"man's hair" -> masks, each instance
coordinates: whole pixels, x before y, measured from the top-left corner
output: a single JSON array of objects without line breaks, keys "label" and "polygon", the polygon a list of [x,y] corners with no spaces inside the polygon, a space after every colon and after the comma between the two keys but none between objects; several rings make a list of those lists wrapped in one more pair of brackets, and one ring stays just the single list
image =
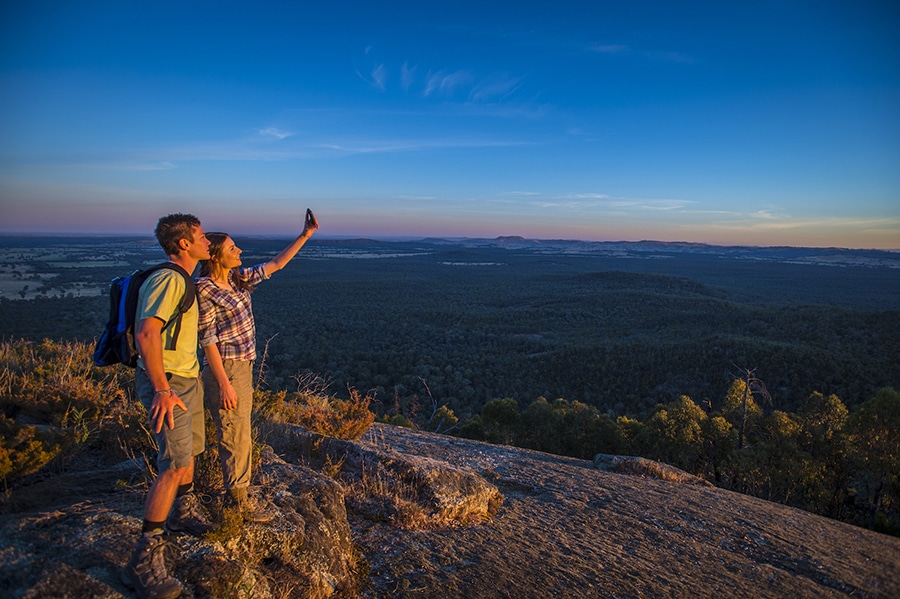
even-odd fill
[{"label": "man's hair", "polygon": [[176,213],[165,216],[159,219],[155,232],[156,239],[165,251],[167,255],[174,255],[178,254],[180,249],[178,243],[182,238],[193,242],[193,232],[195,227],[202,225],[197,217],[189,214]]}]

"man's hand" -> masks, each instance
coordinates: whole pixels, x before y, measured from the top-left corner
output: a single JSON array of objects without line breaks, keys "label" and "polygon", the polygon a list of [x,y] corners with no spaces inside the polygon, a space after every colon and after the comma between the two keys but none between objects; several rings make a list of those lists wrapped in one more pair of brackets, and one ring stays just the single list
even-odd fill
[{"label": "man's hand", "polygon": [[170,430],[174,428],[174,411],[177,406],[184,411],[188,411],[185,405],[173,390],[168,393],[159,394],[155,394],[150,407],[149,414],[151,422],[154,426],[155,432],[160,433],[165,422]]}]

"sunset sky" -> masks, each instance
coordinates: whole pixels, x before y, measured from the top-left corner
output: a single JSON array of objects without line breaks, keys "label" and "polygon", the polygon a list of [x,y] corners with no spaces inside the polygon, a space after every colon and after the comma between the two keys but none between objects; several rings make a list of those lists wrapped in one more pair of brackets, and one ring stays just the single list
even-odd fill
[{"label": "sunset sky", "polygon": [[411,237],[491,237],[503,235],[594,240],[653,240],[762,245],[827,246],[900,249],[900,4],[885,0],[769,2],[578,1],[280,2],[63,1],[3,2],[0,15],[0,233],[151,233],[158,217],[169,212],[194,212],[208,230],[224,230],[236,235],[297,233],[307,206],[319,216],[322,236]]}]

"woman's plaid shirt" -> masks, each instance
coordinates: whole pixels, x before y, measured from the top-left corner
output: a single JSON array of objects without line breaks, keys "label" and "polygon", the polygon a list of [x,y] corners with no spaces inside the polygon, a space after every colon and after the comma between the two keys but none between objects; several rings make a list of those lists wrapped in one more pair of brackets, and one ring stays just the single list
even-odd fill
[{"label": "woman's plaid shirt", "polygon": [[[220,288],[209,277],[202,277],[196,281],[199,309],[199,343],[201,348],[215,343],[223,360],[235,360],[252,361],[256,359],[256,333],[250,291],[236,291]],[[249,268],[238,270],[239,278],[253,285],[267,279],[263,263]]]}]

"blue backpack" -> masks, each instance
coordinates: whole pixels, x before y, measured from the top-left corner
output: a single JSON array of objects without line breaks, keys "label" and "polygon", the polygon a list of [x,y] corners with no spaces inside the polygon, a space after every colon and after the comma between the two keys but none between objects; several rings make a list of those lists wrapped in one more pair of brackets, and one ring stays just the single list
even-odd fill
[{"label": "blue backpack", "polygon": [[110,314],[105,330],[97,343],[93,356],[93,363],[98,366],[107,366],[121,363],[133,368],[137,365],[138,353],[135,341],[135,324],[139,292],[142,285],[151,274],[162,269],[171,269],[181,274],[185,281],[186,289],[180,304],[178,313],[170,321],[166,322],[162,330],[164,331],[171,325],[175,326],[171,339],[165,349],[174,350],[180,332],[182,315],[190,309],[196,299],[196,286],[190,275],[182,267],[170,262],[157,265],[145,270],[137,270],[129,275],[115,278],[110,282]]}]

